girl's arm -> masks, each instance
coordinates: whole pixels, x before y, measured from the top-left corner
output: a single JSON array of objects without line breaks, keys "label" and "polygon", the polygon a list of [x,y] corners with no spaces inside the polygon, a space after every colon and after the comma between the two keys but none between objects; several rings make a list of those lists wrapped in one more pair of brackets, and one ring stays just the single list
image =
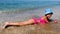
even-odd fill
[{"label": "girl's arm", "polygon": [[48,18],[45,18],[46,23],[48,23],[50,22],[46,19]]}]

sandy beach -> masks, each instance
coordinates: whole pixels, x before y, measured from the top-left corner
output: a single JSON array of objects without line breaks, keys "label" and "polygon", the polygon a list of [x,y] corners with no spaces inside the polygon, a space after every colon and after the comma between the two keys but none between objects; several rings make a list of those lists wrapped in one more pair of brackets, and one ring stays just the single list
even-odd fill
[{"label": "sandy beach", "polygon": [[[60,16],[59,13],[60,15],[60,6],[47,6],[49,7],[44,7],[37,9],[24,11],[18,12],[11,12],[13,13],[9,12],[1,12],[0,15],[0,26],[4,27],[3,26],[4,22],[8,21],[9,22],[13,22],[24,21],[34,17],[38,18],[44,15],[44,12],[45,8],[51,8],[54,13],[52,17],[52,19],[54,19],[58,20],[58,23],[54,24],[51,23],[43,25],[43,26],[38,25],[40,24],[35,25],[31,25],[21,26],[15,27],[17,26],[11,26],[5,29],[3,29],[1,30],[0,28],[0,34],[60,34],[60,18],[59,20]],[[2,13],[3,13],[3,14],[2,15]]]}]

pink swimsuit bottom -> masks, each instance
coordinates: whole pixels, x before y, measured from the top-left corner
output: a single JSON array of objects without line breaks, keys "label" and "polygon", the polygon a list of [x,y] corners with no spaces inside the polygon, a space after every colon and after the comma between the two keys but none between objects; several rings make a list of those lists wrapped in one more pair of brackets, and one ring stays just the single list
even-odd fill
[{"label": "pink swimsuit bottom", "polygon": [[[46,21],[44,19],[40,18],[39,19],[40,22],[39,22],[41,25],[46,23]],[[33,18],[34,22],[35,25],[37,23],[37,19],[35,18]]]}]

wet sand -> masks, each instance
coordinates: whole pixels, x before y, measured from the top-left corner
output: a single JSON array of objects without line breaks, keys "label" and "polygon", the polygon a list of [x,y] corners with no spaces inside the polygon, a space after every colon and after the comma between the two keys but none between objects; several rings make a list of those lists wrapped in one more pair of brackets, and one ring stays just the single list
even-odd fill
[{"label": "wet sand", "polygon": [[[56,6],[51,6],[53,7],[49,7],[50,8],[53,10],[54,14],[52,17],[52,19],[57,19],[58,23],[55,24],[51,23],[43,25],[42,26],[38,24],[36,25],[30,25],[15,27],[17,26],[11,26],[5,29],[1,29],[0,27],[0,34],[60,34],[60,18],[59,20],[60,16],[59,13],[60,15],[60,6],[54,7]],[[44,9],[48,7],[46,7],[43,7],[43,8],[32,10],[20,13],[21,12],[10,13],[6,12],[8,13],[2,13],[4,14],[0,13],[0,26],[4,24],[4,22],[8,21],[9,22],[13,22],[24,21],[29,19],[33,17],[38,17],[44,15]]]},{"label": "wet sand", "polygon": [[0,32],[0,34],[60,34],[60,26],[56,26],[59,24],[60,25],[59,23],[54,24],[50,23],[49,24],[39,25],[40,24],[32,25],[20,26],[19,27],[13,26],[7,27],[6,29],[2,29]]}]

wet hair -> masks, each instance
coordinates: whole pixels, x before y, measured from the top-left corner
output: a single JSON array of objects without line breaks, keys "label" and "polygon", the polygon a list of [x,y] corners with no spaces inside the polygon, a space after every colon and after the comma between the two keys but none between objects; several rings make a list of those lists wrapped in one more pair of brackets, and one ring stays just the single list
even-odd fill
[{"label": "wet hair", "polygon": [[53,12],[50,12],[52,13],[45,14],[45,16],[50,15],[51,14],[52,16]]}]

